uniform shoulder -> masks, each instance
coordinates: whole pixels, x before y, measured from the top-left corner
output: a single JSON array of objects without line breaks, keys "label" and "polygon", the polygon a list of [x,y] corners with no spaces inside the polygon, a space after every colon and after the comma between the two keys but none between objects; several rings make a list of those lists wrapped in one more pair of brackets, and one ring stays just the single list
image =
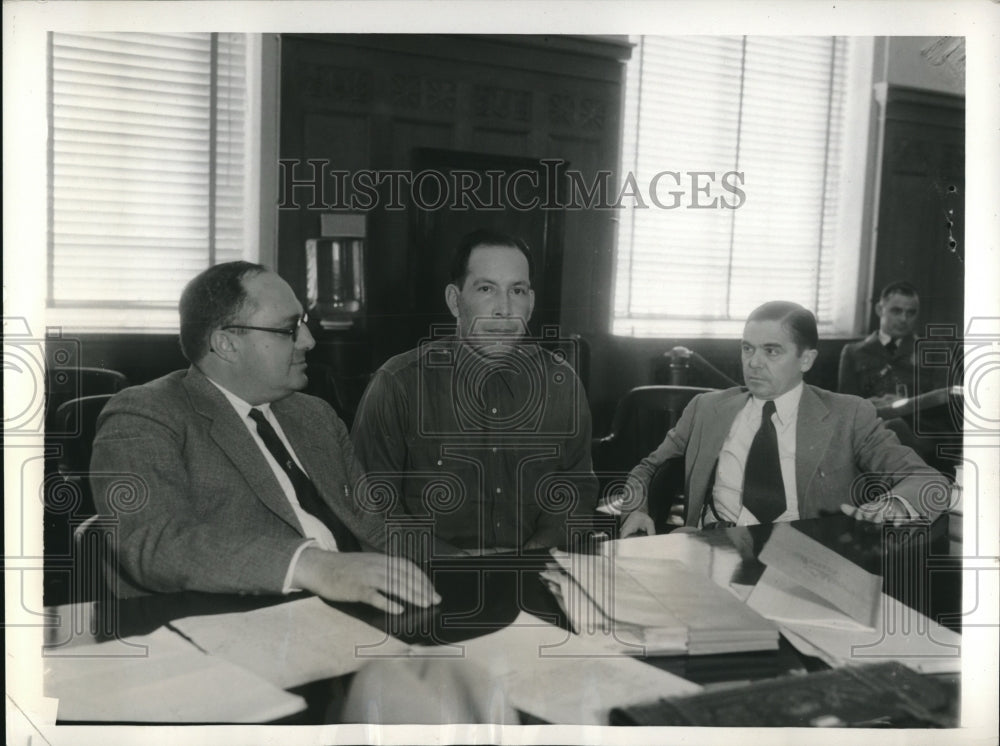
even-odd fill
[{"label": "uniform shoulder", "polygon": [[860,339],[846,342],[842,349],[842,354],[853,354],[858,352],[867,346],[870,346],[876,338],[876,334],[872,333]]}]

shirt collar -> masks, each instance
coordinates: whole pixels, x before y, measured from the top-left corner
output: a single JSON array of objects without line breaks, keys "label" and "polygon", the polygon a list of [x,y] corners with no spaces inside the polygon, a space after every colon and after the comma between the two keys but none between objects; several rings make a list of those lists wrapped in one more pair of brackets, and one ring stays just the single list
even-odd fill
[{"label": "shirt collar", "polygon": [[884,333],[880,329],[878,332],[878,337],[880,342],[882,346],[889,344],[893,339],[891,336]]},{"label": "shirt collar", "polygon": [[[488,367],[503,361],[506,356],[503,352],[496,349],[484,351],[478,347],[462,339],[455,339],[458,349],[458,357],[463,360],[470,356]],[[522,340],[506,343],[508,354],[513,354],[519,356],[533,357],[538,355],[539,351],[538,345],[532,341],[526,341]],[[504,371],[510,366],[504,366]]]},{"label": "shirt collar", "polygon": [[255,408],[264,412],[266,417],[269,413],[270,407],[270,403],[266,403],[254,406],[250,404],[212,379],[207,377],[210,382],[222,393],[237,412],[243,420],[248,418],[251,410]]},{"label": "shirt collar", "polygon": [[[784,425],[793,421],[797,414],[797,411],[804,387],[804,383],[801,382],[790,390],[781,395],[774,400],[777,417],[780,424]],[[756,412],[762,412],[764,401],[755,397],[750,397]]]}]

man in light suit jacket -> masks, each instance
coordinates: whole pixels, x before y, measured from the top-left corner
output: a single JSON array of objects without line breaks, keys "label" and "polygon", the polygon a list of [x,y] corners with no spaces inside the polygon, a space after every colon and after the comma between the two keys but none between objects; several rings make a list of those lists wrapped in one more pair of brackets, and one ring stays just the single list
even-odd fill
[{"label": "man in light suit jacket", "polygon": [[[294,292],[280,277],[260,265],[232,261],[209,268],[189,283],[180,299],[181,347],[192,367],[124,391],[110,401],[99,418],[92,459],[92,483],[100,514],[117,516],[117,594],[186,591],[280,594],[302,589],[332,600],[362,601],[396,613],[403,607],[389,596],[426,606],[437,600],[427,577],[410,561],[360,549],[385,549],[383,517],[363,510],[354,496],[361,474],[345,427],[326,402],[297,392],[307,384],[305,353],[315,345]],[[119,474],[135,475],[123,483]]]},{"label": "man in light suit jacket", "polygon": [[[746,387],[702,394],[693,399],[659,447],[636,466],[629,475],[622,536],[655,531],[647,512],[646,493],[657,466],[674,457],[685,457],[686,526],[739,525],[817,517],[825,512],[841,510],[861,520],[896,521],[922,516],[933,519],[944,506],[940,504],[947,491],[942,475],[931,469],[882,424],[871,403],[858,397],[836,394],[803,383],[803,375],[815,362],[818,337],[815,316],[808,310],[791,302],[775,301],[759,306],[748,318],[740,347]],[[745,503],[745,481],[754,465],[758,434],[768,402],[773,402],[770,420],[776,445],[770,506],[751,509]],[[861,478],[866,474],[882,487],[872,501]]]}]

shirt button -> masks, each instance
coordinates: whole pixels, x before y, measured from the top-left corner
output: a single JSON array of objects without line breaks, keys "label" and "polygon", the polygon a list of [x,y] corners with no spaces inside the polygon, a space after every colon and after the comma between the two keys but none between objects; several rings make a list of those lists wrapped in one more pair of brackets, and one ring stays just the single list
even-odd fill
[{"label": "shirt button", "polygon": [[491,409],[492,414],[497,414],[498,411],[495,407]]},{"label": "shirt button", "polygon": [[499,450],[495,447],[494,447],[490,450],[492,450],[492,453],[496,454],[498,451]]},{"label": "shirt button", "polygon": [[442,466],[443,465],[443,461],[439,459],[439,460],[436,462],[438,466]]},{"label": "shirt button", "polygon": [[496,493],[498,493],[498,494],[502,492],[501,488],[497,487],[496,489]]}]

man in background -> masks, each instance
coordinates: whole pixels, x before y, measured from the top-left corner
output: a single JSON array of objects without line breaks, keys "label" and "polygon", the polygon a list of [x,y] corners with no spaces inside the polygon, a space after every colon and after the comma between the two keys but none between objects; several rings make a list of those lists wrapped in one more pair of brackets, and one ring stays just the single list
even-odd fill
[{"label": "man in background", "polygon": [[457,337],[431,340],[386,362],[376,373],[359,406],[352,433],[355,447],[370,480],[388,484],[397,518],[428,522],[433,526],[435,554],[469,553],[566,547],[571,517],[587,520],[596,506],[597,483],[591,465],[591,419],[585,394],[569,362],[525,337],[536,298],[531,287],[532,255],[522,239],[482,229],[461,239],[444,299],[457,324]]},{"label": "man in background", "polygon": [[[879,320],[879,328],[864,339],[844,346],[841,353],[838,378],[838,390],[842,393],[853,394],[869,400],[902,442],[917,451],[925,461],[946,469],[953,468],[953,463],[937,463],[937,445],[948,440],[927,435],[955,434],[958,430],[948,413],[947,367],[926,366],[918,371],[915,329],[920,307],[919,296],[914,286],[907,282],[897,281],[885,285],[874,308]],[[916,426],[913,410],[913,397],[933,394],[916,402],[922,427]]]},{"label": "man in background", "polygon": [[[624,510],[632,509],[622,527],[622,536],[656,531],[646,505],[649,485],[657,468],[670,458],[685,457],[686,527],[748,525],[809,518],[840,510],[859,519],[879,522],[936,516],[939,509],[930,498],[929,486],[940,484],[942,478],[883,426],[871,403],[855,396],[835,394],[804,383],[803,377],[817,358],[818,331],[814,314],[796,303],[774,300],[755,309],[748,317],[740,345],[745,386],[695,396],[660,446],[630,472]],[[877,478],[884,488],[876,499],[862,503],[860,486],[865,475]]]},{"label": "man in background", "polygon": [[915,342],[914,331],[919,311],[919,297],[915,288],[907,282],[894,282],[885,286],[875,307],[875,312],[879,319],[879,328],[863,340],[845,345],[841,353],[838,378],[838,389],[841,393],[852,394],[868,399],[878,408],[890,405],[896,400],[920,393],[915,390]]},{"label": "man in background", "polygon": [[[190,367],[117,394],[102,411],[93,450],[91,475],[99,513],[118,517],[117,576],[112,580],[119,596],[190,590],[229,593],[285,593],[302,589],[335,601],[362,601],[392,612],[402,611],[400,600],[426,606],[437,600],[429,581],[413,563],[367,550],[382,550],[386,544],[383,517],[360,509],[354,495],[362,476],[345,427],[325,401],[298,393],[307,383],[305,355],[315,344],[296,296],[287,283],[261,265],[231,261],[205,270],[187,285],[180,300],[180,343]],[[136,475],[134,502],[123,504],[117,474]]]}]

